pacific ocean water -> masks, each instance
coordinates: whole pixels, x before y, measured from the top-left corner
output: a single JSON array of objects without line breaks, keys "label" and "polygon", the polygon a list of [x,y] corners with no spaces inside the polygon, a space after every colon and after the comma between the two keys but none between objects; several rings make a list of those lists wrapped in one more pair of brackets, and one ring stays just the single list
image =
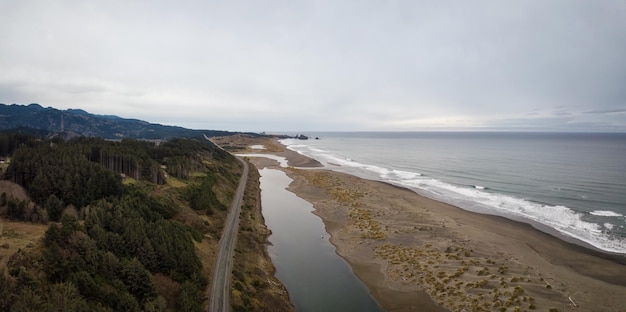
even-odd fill
[{"label": "pacific ocean water", "polygon": [[626,133],[528,133],[472,132],[311,132],[308,140],[287,139],[280,141],[293,150],[318,160],[329,169],[345,172],[365,178],[384,181],[409,188],[422,195],[446,202],[470,211],[497,215],[532,224],[539,228],[610,253],[626,254]]}]

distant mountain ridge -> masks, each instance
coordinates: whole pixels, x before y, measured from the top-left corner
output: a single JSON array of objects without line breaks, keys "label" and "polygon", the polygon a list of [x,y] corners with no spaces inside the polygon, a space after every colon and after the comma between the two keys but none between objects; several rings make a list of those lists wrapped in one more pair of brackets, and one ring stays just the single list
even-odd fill
[{"label": "distant mountain ridge", "polygon": [[81,109],[73,109],[61,110],[50,107],[45,108],[38,104],[20,105],[16,104],[8,105],[0,103],[0,130],[21,129],[33,129],[46,131],[50,134],[60,135],[67,138],[76,136],[99,137],[107,139],[122,139],[126,138],[141,139],[167,139],[175,137],[201,137],[205,135],[209,137],[235,134],[233,132],[214,130],[194,130],[176,126],[167,126],[148,122],[136,119],[127,119],[112,115],[98,115],[89,113]]}]

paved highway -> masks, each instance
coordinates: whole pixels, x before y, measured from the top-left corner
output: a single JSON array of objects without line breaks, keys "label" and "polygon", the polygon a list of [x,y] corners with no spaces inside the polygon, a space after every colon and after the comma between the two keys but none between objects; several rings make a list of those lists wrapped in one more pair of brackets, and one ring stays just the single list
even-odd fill
[{"label": "paved highway", "polygon": [[239,157],[237,158],[243,165],[243,172],[226,221],[223,233],[218,245],[218,254],[214,268],[209,301],[209,312],[227,312],[231,311],[231,302],[230,298],[232,274],[232,264],[234,248],[239,225],[239,217],[244,193],[248,176],[248,164]]}]

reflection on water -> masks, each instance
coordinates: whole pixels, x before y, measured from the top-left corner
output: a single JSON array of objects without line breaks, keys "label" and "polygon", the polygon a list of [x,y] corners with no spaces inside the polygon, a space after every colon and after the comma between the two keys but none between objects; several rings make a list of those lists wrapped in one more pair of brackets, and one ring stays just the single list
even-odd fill
[{"label": "reflection on water", "polygon": [[236,154],[236,156],[243,157],[260,157],[267,158],[275,160],[279,163],[281,167],[285,168],[288,167],[287,163],[288,163],[287,159],[284,157],[271,154],[248,153],[242,153],[240,154]]},{"label": "reflection on water", "polygon": [[365,286],[353,273],[349,265],[335,253],[335,248],[328,240],[329,235],[325,232],[324,225],[319,217],[311,213],[313,209],[311,204],[286,190],[291,180],[283,171],[268,168],[260,170],[263,214],[267,225],[272,232],[269,240],[272,244],[268,249],[277,270],[276,274],[286,287],[297,311],[382,311]]}]

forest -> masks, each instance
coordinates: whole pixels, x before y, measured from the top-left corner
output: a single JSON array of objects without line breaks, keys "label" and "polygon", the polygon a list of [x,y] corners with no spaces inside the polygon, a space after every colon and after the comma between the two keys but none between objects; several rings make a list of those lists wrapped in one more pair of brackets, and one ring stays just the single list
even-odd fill
[{"label": "forest", "polygon": [[0,266],[0,311],[57,311],[61,310],[122,311],[200,311],[209,277],[194,246],[206,236],[218,233],[241,171],[238,162],[230,155],[206,140],[177,138],[164,142],[143,141],[128,139],[117,141],[81,137],[67,141],[57,138],[45,138],[13,133],[0,133],[0,159],[8,165],[4,168],[3,178],[24,188],[28,199],[17,199],[3,191],[0,195],[0,217],[15,221],[48,224],[40,246],[30,251],[20,250],[8,258],[5,267]]}]

